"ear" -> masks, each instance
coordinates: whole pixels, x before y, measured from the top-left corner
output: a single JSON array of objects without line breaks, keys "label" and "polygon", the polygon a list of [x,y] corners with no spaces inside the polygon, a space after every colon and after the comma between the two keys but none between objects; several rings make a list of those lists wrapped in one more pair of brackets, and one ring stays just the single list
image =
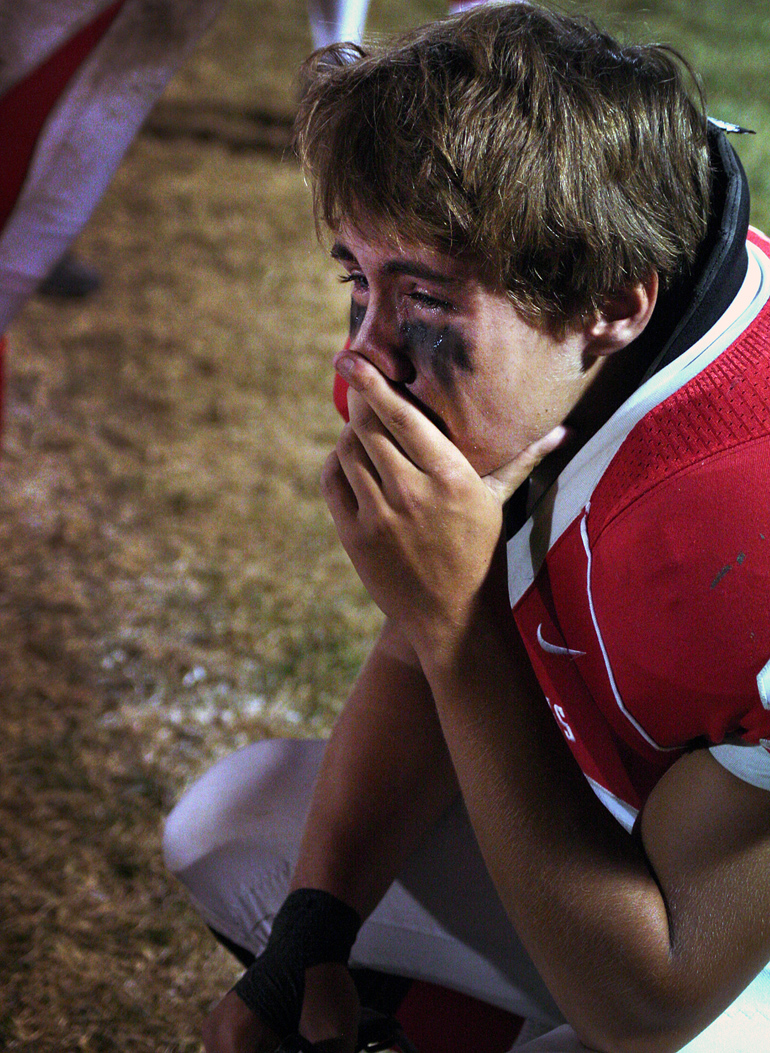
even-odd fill
[{"label": "ear", "polygon": [[585,321],[584,332],[588,342],[587,351],[598,356],[609,355],[627,346],[640,335],[648,323],[657,301],[659,284],[657,272],[652,272],[647,279],[632,286],[624,287],[608,297],[600,310]]}]

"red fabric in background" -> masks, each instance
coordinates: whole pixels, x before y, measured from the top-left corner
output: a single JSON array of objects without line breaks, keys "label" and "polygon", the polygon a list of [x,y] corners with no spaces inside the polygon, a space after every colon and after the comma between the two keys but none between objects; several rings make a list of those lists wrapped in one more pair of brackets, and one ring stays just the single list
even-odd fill
[{"label": "red fabric in background", "polygon": [[[5,226],[15,207],[25,181],[39,136],[47,119],[70,80],[113,23],[125,0],[117,0],[67,41],[46,60],[0,98],[0,141],[3,157],[0,184],[0,233]],[[4,357],[7,348],[6,341],[0,336],[0,429],[2,424]]]},{"label": "red fabric in background", "polygon": [[347,402],[348,383],[338,374],[334,373],[333,394],[334,405],[346,423],[349,422],[349,416]]},{"label": "red fabric in background", "polygon": [[75,72],[102,38],[119,12],[125,0],[115,2],[66,42],[46,60],[0,98],[0,140],[3,156],[3,174],[0,183],[0,232],[5,225],[15,206],[24,183],[39,135],[47,118]]}]

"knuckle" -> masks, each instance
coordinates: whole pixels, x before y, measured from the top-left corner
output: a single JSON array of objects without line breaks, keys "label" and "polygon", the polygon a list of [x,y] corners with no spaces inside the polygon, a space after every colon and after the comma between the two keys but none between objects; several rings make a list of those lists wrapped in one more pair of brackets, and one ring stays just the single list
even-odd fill
[{"label": "knuckle", "polygon": [[359,513],[357,521],[357,547],[363,551],[376,546],[378,539],[383,535],[383,528],[378,516],[373,514],[367,507],[359,508]]},{"label": "knuckle", "polygon": [[325,462],[322,468],[320,478],[320,492],[322,497],[328,502],[336,496],[339,492],[344,474],[336,449],[330,453]]},{"label": "knuckle", "polygon": [[376,368],[367,368],[359,371],[357,375],[357,386],[360,391],[369,393],[375,389],[379,381],[379,374]]},{"label": "knuckle", "polygon": [[452,462],[438,462],[433,468],[433,477],[437,485],[443,493],[450,495],[462,492],[468,488],[468,476],[466,466]]},{"label": "knuckle", "polygon": [[390,495],[390,500],[394,509],[401,514],[411,519],[420,508],[422,502],[411,486],[401,479],[394,481]]},{"label": "knuckle", "polygon": [[333,483],[339,470],[339,460],[336,451],[332,451],[326,459],[321,471],[320,481],[322,493],[326,493]]},{"label": "knuckle", "polygon": [[396,432],[405,430],[409,426],[411,407],[407,406],[396,405],[391,408],[388,415],[388,425],[390,429]]},{"label": "knuckle", "polygon": [[341,432],[337,443],[336,450],[340,461],[347,456],[351,456],[360,444],[352,423],[346,425]]},{"label": "knuckle", "polygon": [[380,549],[383,543],[390,535],[391,531],[389,519],[384,509],[367,506],[359,507],[358,528],[362,551]]},{"label": "knuckle", "polygon": [[394,521],[394,529],[398,529],[399,524],[412,524],[412,529],[421,529],[427,525],[441,500],[440,494],[438,503],[435,489],[425,489],[413,480],[396,479],[388,488],[388,505]]}]

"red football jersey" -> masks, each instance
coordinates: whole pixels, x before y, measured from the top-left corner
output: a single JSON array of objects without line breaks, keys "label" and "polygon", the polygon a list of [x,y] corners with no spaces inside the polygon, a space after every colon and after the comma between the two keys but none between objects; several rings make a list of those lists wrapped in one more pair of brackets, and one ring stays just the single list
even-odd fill
[{"label": "red football jersey", "polygon": [[629,827],[658,778],[684,751],[701,746],[716,747],[714,757],[742,777],[770,788],[770,549],[770,241],[752,231],[749,241],[749,268],[740,293],[726,314],[691,348],[644,384],[577,455],[508,546],[510,593],[515,617],[547,700],[577,760],[602,800]]},{"label": "red football jersey", "polygon": [[[750,233],[748,273],[732,306],[700,340],[640,387],[576,456],[508,545],[509,583],[514,615],[552,712],[583,771],[604,803],[629,828],[660,775],[685,751],[704,746],[737,776],[770,789],[770,507],[767,497],[770,480],[770,241],[755,231]],[[347,385],[335,375],[333,400],[347,420]]]}]

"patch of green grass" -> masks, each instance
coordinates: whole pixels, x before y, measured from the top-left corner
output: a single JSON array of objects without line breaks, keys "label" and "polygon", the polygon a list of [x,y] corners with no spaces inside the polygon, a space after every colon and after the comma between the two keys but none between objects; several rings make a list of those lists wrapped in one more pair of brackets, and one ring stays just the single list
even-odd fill
[{"label": "patch of green grass", "polygon": [[762,0],[749,0],[738,8],[713,0],[659,0],[655,3],[638,0],[593,0],[579,8],[611,28],[626,40],[663,42],[676,47],[693,66],[705,91],[709,112],[713,116],[753,130],[755,135],[733,136],[731,140],[746,169],[752,194],[752,223],[766,230],[770,227],[770,79],[767,74],[767,60],[770,53],[770,10]]}]

